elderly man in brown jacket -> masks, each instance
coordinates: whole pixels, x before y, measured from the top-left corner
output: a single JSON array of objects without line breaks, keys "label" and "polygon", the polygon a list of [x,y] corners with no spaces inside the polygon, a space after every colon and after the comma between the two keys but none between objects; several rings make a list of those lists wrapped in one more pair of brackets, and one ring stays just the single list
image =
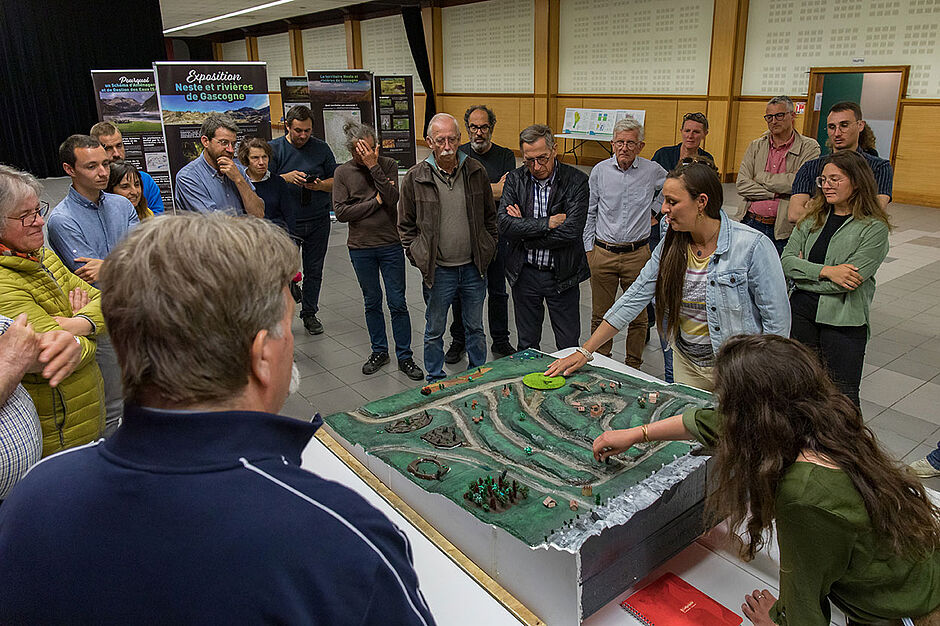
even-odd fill
[{"label": "elderly man in brown jacket", "polygon": [[446,327],[447,313],[456,293],[462,301],[467,354],[470,368],[481,366],[486,360],[486,345],[482,317],[483,303],[486,292],[485,272],[495,254],[498,234],[495,205],[487,173],[483,165],[459,152],[460,126],[452,115],[441,113],[434,116],[429,123],[426,140],[432,154],[409,170],[402,182],[398,211],[398,231],[408,259],[422,272],[424,297],[426,304],[426,325],[424,343],[424,361],[429,383],[444,377],[443,333]]},{"label": "elderly man in brown jacket", "polygon": [[779,255],[783,251],[794,225],[789,222],[787,209],[795,176],[802,165],[820,155],[820,147],[814,139],[802,135],[794,129],[795,110],[792,100],[786,96],[776,96],[767,103],[764,118],[769,130],[750,143],[742,160],[736,182],[736,187],[744,201],[734,218],[767,235],[775,244]]}]

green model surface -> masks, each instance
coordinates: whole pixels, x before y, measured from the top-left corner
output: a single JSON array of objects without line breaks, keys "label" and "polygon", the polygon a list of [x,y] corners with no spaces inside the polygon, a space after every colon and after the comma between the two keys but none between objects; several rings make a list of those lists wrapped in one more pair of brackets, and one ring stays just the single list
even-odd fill
[{"label": "green model surface", "polygon": [[[605,430],[635,426],[674,415],[688,408],[710,405],[710,394],[690,387],[649,382],[603,368],[585,366],[554,389],[531,389],[521,382],[527,374],[544,372],[554,358],[528,349],[472,371],[471,380],[460,380],[445,386],[411,390],[370,403],[356,411],[333,414],[324,420],[345,441],[362,446],[368,453],[380,458],[427,491],[444,495],[485,522],[498,526],[534,547],[578,516],[590,515],[596,504],[617,496],[691,449],[689,443],[675,442],[636,447],[605,464],[594,461],[590,445]],[[549,496],[556,503],[551,508],[544,503]],[[407,468],[420,468],[420,477]],[[438,473],[436,463],[447,469]]]}]

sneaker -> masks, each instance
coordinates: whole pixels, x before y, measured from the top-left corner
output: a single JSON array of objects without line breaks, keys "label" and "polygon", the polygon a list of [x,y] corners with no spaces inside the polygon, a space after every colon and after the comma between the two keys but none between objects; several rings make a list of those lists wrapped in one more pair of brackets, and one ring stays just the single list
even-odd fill
[{"label": "sneaker", "polygon": [[931,478],[940,476],[940,470],[933,467],[926,457],[915,461],[909,465],[908,472],[920,478]]},{"label": "sneaker", "polygon": [[300,303],[302,298],[302,290],[300,284],[297,282],[291,282],[289,285],[289,289],[292,297],[296,303]]},{"label": "sneaker", "polygon": [[399,361],[398,366],[399,370],[406,374],[411,380],[419,381],[424,378],[424,373],[421,368],[416,365],[412,358],[408,358]]},{"label": "sneaker", "polygon": [[389,355],[385,352],[373,352],[362,368],[362,373],[366,375],[370,375],[375,373],[383,366],[389,362]]},{"label": "sneaker", "polygon": [[314,335],[318,335],[324,332],[323,326],[315,315],[309,315],[303,318],[304,327],[309,334]]},{"label": "sneaker", "polygon": [[458,363],[463,357],[465,350],[465,345],[454,342],[447,351],[444,356],[445,363],[452,364]]},{"label": "sneaker", "polygon": [[491,347],[491,352],[495,358],[502,358],[514,354],[518,350],[507,341],[494,343]]}]

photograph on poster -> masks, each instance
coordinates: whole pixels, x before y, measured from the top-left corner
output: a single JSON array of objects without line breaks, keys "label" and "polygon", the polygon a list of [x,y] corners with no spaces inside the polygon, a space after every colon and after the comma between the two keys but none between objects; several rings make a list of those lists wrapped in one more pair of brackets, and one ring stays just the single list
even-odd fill
[{"label": "photograph on poster", "polygon": [[238,123],[251,123],[258,124],[270,119],[269,101],[267,95],[246,95],[244,100],[229,104],[217,101],[190,101],[185,96],[173,95],[168,95],[161,98],[164,123],[169,125],[200,124],[212,113],[221,113],[229,115]]},{"label": "photograph on poster", "polygon": [[160,130],[160,113],[155,92],[116,92],[102,89],[99,93],[99,106],[102,120],[112,122],[123,132],[138,132]]}]

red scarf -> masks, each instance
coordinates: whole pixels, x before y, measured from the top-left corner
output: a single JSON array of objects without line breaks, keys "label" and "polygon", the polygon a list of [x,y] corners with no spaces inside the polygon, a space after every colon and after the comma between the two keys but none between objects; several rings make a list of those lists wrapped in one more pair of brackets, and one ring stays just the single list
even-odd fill
[{"label": "red scarf", "polygon": [[0,256],[13,256],[28,259],[40,263],[40,258],[33,253],[15,251],[0,242]]}]

